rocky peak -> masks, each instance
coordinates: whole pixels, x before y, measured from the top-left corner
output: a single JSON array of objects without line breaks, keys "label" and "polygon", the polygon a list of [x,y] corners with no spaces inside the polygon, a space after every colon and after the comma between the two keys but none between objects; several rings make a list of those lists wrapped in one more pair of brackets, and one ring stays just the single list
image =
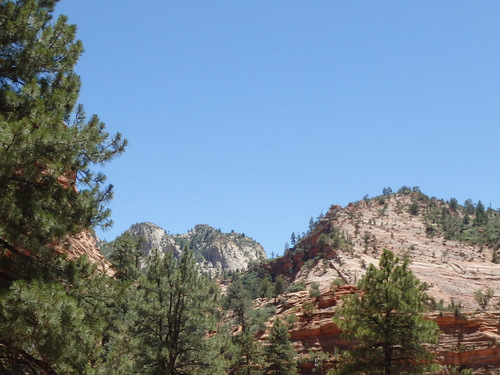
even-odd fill
[{"label": "rocky peak", "polygon": [[216,274],[225,271],[245,270],[251,262],[266,260],[266,255],[262,246],[254,240],[242,234],[233,231],[230,233],[223,233],[219,230],[205,224],[199,224],[185,234],[170,235],[163,229],[157,225],[152,223],[139,223],[132,226],[126,231],[135,236],[143,236],[144,242],[143,253],[147,256],[153,248],[157,248],[162,252],[173,252],[177,257],[186,247],[194,252],[200,266],[203,271]]},{"label": "rocky peak", "polygon": [[181,253],[182,249],[177,246],[172,236],[168,235],[166,231],[154,223],[146,222],[142,223],[138,223],[131,226],[127,231],[135,237],[142,237],[144,240],[142,250],[146,256],[148,255],[152,249],[158,249],[162,252],[172,251],[177,256]]}]

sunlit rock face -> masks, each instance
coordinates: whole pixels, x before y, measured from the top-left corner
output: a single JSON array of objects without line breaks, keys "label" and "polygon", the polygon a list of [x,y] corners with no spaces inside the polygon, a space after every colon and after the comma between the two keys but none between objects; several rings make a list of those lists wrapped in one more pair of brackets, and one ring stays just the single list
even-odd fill
[{"label": "sunlit rock face", "polygon": [[178,257],[186,247],[193,251],[202,271],[216,274],[225,271],[245,270],[251,262],[258,262],[266,259],[266,255],[262,246],[252,239],[242,234],[234,232],[228,233],[224,233],[207,225],[197,225],[191,230],[184,234],[171,235],[157,225],[152,223],[139,223],[132,226],[128,231],[135,236],[144,238],[144,243],[142,250],[146,256],[154,249],[158,249],[162,253],[172,252]]}]

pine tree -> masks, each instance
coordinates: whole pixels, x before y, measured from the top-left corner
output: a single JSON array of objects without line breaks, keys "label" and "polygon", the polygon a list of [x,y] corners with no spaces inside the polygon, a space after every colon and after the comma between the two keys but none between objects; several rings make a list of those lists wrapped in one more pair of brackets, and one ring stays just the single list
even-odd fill
[{"label": "pine tree", "polygon": [[475,217],[474,224],[478,226],[489,223],[488,222],[488,216],[485,211],[485,208],[481,201],[479,200],[476,206],[475,211]]},{"label": "pine tree", "polygon": [[162,255],[155,251],[151,253],[146,277],[140,279],[139,295],[134,307],[135,325],[132,335],[136,343],[136,354],[135,363],[137,373],[146,374],[170,375],[192,373],[202,374],[212,370],[216,348],[206,335],[215,328],[216,310],[218,299],[218,291],[212,282],[198,272],[197,264],[191,251],[186,248],[178,261],[171,252]]},{"label": "pine tree", "polygon": [[109,258],[113,265],[115,270],[116,270],[115,277],[121,280],[133,280],[137,278],[139,272],[142,255],[141,249],[143,238],[134,238],[128,231],[123,234],[111,243],[112,251]]},{"label": "pine tree", "polygon": [[419,282],[408,267],[409,263],[407,259],[402,261],[388,250],[384,250],[380,260],[379,268],[370,265],[365,275],[358,283],[359,293],[347,297],[335,320],[347,338],[354,341],[354,349],[345,356],[345,360],[337,374],[379,374],[390,375],[406,373],[417,374],[433,370],[433,358],[424,343],[436,343],[438,338],[438,327],[434,322],[423,319],[422,313],[425,311],[426,285]]},{"label": "pine tree", "polygon": [[83,257],[76,261],[58,264],[59,271],[46,276],[46,280],[20,280],[13,282],[8,290],[2,290],[0,298],[0,368],[0,374],[93,374],[93,367],[100,359],[104,348],[101,344],[109,323],[109,307],[116,301],[112,286],[113,281],[101,273],[96,271],[96,267]]},{"label": "pine tree", "polygon": [[311,233],[315,226],[316,225],[314,221],[313,217],[311,217],[308,225],[308,232]]},{"label": "pine tree", "polygon": [[237,325],[241,326],[243,331],[247,332],[249,328],[248,313],[252,307],[252,301],[250,293],[244,286],[242,282],[241,278],[235,278],[230,286],[224,299],[223,305],[226,310],[231,310],[236,320]]},{"label": "pine tree", "polygon": [[17,253],[20,246],[30,250],[34,256],[45,246],[71,233],[97,225],[109,225],[109,212],[103,205],[112,197],[112,186],[102,187],[106,176],[91,171],[92,165],[105,163],[123,151],[126,142],[122,140],[120,134],[110,137],[105,131],[104,124],[94,115],[87,121],[82,105],[75,109],[80,87],[80,80],[73,69],[83,50],[82,42],[75,40],[76,26],[68,24],[66,16],[60,16],[54,21],[52,16],[57,0],[8,0],[0,2],[0,159],[0,250]]},{"label": "pine tree", "polygon": [[284,276],[279,274],[276,278],[274,285],[274,291],[273,295],[275,299],[275,302],[277,302],[278,297],[284,293],[285,293],[288,283]]},{"label": "pine tree", "polygon": [[275,318],[275,319],[268,338],[268,344],[265,348],[265,360],[266,366],[264,374],[269,375],[290,375],[297,374],[297,367],[295,359],[295,351],[291,343],[287,325],[283,323],[279,317]]}]

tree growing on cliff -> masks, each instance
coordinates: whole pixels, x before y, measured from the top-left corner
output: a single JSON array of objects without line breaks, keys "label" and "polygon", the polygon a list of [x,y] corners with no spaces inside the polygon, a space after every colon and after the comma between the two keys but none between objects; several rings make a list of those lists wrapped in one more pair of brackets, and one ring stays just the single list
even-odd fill
[{"label": "tree growing on cliff", "polygon": [[370,265],[365,275],[358,283],[359,293],[348,296],[336,316],[335,320],[347,338],[353,341],[354,347],[352,351],[345,354],[343,362],[335,374],[377,374],[390,375],[406,373],[417,374],[435,370],[433,357],[424,343],[436,343],[440,332],[435,322],[424,319],[422,314],[425,310],[426,290],[427,286],[419,281],[408,268],[409,260],[401,260],[388,250],[384,250],[380,260],[379,268]]},{"label": "tree growing on cliff", "polygon": [[103,205],[112,197],[112,186],[103,187],[105,176],[91,171],[92,165],[105,163],[123,151],[126,143],[119,134],[111,137],[105,132],[104,124],[94,115],[87,121],[82,105],[76,107],[80,86],[80,78],[74,71],[74,67],[83,50],[82,42],[75,40],[76,26],[67,23],[67,18],[61,15],[54,22],[53,13],[58,0],[8,0],[0,2],[0,212],[0,251],[16,252],[19,246],[29,249],[34,255],[47,245],[71,233],[97,225],[108,225],[109,212]]},{"label": "tree growing on cliff", "polygon": [[265,348],[265,360],[266,366],[264,374],[269,375],[292,375],[297,374],[297,365],[295,359],[296,353],[291,343],[287,325],[283,323],[279,317],[276,317],[268,337],[268,344]]}]

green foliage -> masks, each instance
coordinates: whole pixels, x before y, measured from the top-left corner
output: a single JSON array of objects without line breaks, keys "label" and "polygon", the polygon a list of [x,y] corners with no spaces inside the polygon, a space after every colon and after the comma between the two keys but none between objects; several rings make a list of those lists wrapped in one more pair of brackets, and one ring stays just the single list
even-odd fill
[{"label": "green foliage", "polygon": [[273,286],[272,282],[269,277],[264,277],[262,280],[260,287],[260,297],[263,298],[271,298],[273,293]]},{"label": "green foliage", "polygon": [[257,309],[253,309],[248,313],[249,319],[252,325],[250,328],[250,331],[255,332],[264,332],[266,328],[266,323],[276,312],[276,306],[269,304]]},{"label": "green foliage", "polygon": [[474,298],[482,310],[486,309],[491,299],[494,295],[494,289],[490,287],[484,287],[486,288],[476,290],[474,293]]},{"label": "green foliage", "polygon": [[120,236],[110,245],[111,251],[109,258],[116,272],[115,277],[121,280],[133,280],[137,278],[139,272],[141,260],[143,257],[141,250],[143,239],[139,238],[135,238],[128,232],[126,232]]},{"label": "green foliage", "polygon": [[392,188],[388,187],[385,187],[382,192],[382,195],[388,195],[392,194]]},{"label": "green foliage", "polygon": [[[112,197],[111,186],[101,188],[106,176],[99,173],[95,175],[90,169],[93,164],[103,164],[122,152],[125,145],[119,134],[110,138],[104,129],[103,123],[95,116],[87,120],[82,106],[78,106],[72,118],[72,114],[79,94],[80,78],[72,71],[83,50],[81,42],[75,40],[76,26],[67,24],[67,19],[64,15],[53,21],[52,16],[57,0],[28,0],[24,1],[4,1],[0,3],[0,105],[0,199],[2,209],[0,213],[0,247],[15,252],[14,244],[23,246],[36,253],[56,239],[61,239],[67,234],[97,225],[108,225],[109,211],[102,205]],[[76,183],[80,191],[76,191]]]},{"label": "green foliage", "polygon": [[296,283],[289,285],[287,289],[287,293],[293,293],[305,290],[306,288],[306,284],[303,280]]},{"label": "green foliage", "polygon": [[318,245],[323,246],[328,245],[334,248],[339,249],[347,250],[352,248],[353,244],[350,238],[342,231],[338,227],[332,226],[328,234],[324,233],[321,234],[318,239]]},{"label": "green foliage", "polygon": [[273,297],[274,297],[276,301],[278,297],[286,292],[288,284],[287,280],[281,275],[278,275],[274,284],[274,293]]},{"label": "green foliage", "polygon": [[314,312],[314,304],[310,302],[306,301],[304,301],[302,305],[303,315],[304,316],[306,320],[311,320],[313,316]]},{"label": "green foliage", "polygon": [[266,366],[264,374],[269,375],[290,375],[297,374],[297,367],[295,359],[296,354],[291,343],[287,325],[282,322],[280,318],[276,318],[270,331],[268,339],[268,344],[265,348],[265,360]]},{"label": "green foliage", "polygon": [[310,286],[309,293],[310,297],[319,298],[321,295],[321,293],[319,289],[319,284],[314,282]]},{"label": "green foliage", "polygon": [[248,318],[248,314],[252,307],[252,300],[251,295],[247,288],[245,288],[241,279],[239,278],[234,280],[228,289],[226,295],[223,299],[222,303],[224,308],[232,312],[237,324],[242,326],[243,331],[246,331],[249,325]]},{"label": "green foliage", "polygon": [[9,295],[2,297],[0,307],[0,319],[2,323],[0,330],[0,368],[4,373],[35,374],[55,374],[59,373],[70,374],[90,374],[90,364],[92,358],[97,359],[97,354],[95,348],[99,341],[99,332],[90,330],[84,325],[80,323],[85,317],[85,312],[83,308],[78,306],[77,301],[66,294],[63,286],[53,283],[44,283],[35,280],[30,282],[17,281],[11,286]]},{"label": "green foliage", "polygon": [[83,257],[78,260],[70,262],[58,262],[51,268],[46,268],[45,279],[19,280],[12,283],[10,288],[1,291],[0,310],[0,372],[5,373],[34,374],[93,374],[93,369],[104,353],[104,346],[99,345],[110,328],[112,307],[117,300],[115,293],[114,281],[96,271],[96,266],[91,264]]},{"label": "green foliage", "polygon": [[410,187],[406,186],[402,186],[397,192],[398,194],[409,195],[411,192],[412,191]]},{"label": "green foliage", "polygon": [[418,215],[419,211],[419,207],[418,202],[414,201],[409,206],[409,212],[410,214],[415,216]]},{"label": "green foliage", "polygon": [[379,269],[371,264],[358,284],[361,293],[347,296],[335,319],[347,338],[354,341],[355,345],[349,358],[344,361],[338,371],[339,374],[394,374],[407,373],[418,374],[431,370],[432,356],[422,343],[436,343],[438,338],[438,329],[436,323],[423,319],[422,315],[427,297],[425,293],[426,285],[420,283],[408,268],[408,260],[401,260],[385,249],[380,260]]},{"label": "green foliage", "polygon": [[346,283],[346,281],[340,278],[337,278],[333,280],[330,285],[330,289],[335,292],[339,287],[345,285]]},{"label": "green foliage", "polygon": [[241,333],[233,337],[233,344],[232,363],[230,367],[230,371],[227,373],[238,375],[262,375],[263,359],[263,352],[262,347],[259,341],[255,340],[255,335],[251,332],[241,332]]},{"label": "green foliage", "polygon": [[218,294],[214,285],[205,277],[199,273],[192,252],[186,249],[178,261],[171,252],[161,255],[155,250],[150,255],[147,274],[139,279],[140,286],[136,300],[132,305],[134,320],[132,335],[137,342],[134,363],[137,372],[143,374],[164,374],[201,373],[210,368],[215,348],[206,337],[207,333],[213,330],[216,325]]},{"label": "green foliage", "polygon": [[427,203],[425,210],[424,219],[426,223],[426,234],[430,237],[441,235],[447,240],[455,240],[472,245],[476,245],[480,247],[490,247],[493,251],[492,262],[498,261],[495,257],[495,250],[500,248],[500,212],[490,209],[486,210],[480,200],[475,207],[471,199],[466,200],[464,207],[458,204],[456,199],[452,198],[448,203],[436,200]]}]

